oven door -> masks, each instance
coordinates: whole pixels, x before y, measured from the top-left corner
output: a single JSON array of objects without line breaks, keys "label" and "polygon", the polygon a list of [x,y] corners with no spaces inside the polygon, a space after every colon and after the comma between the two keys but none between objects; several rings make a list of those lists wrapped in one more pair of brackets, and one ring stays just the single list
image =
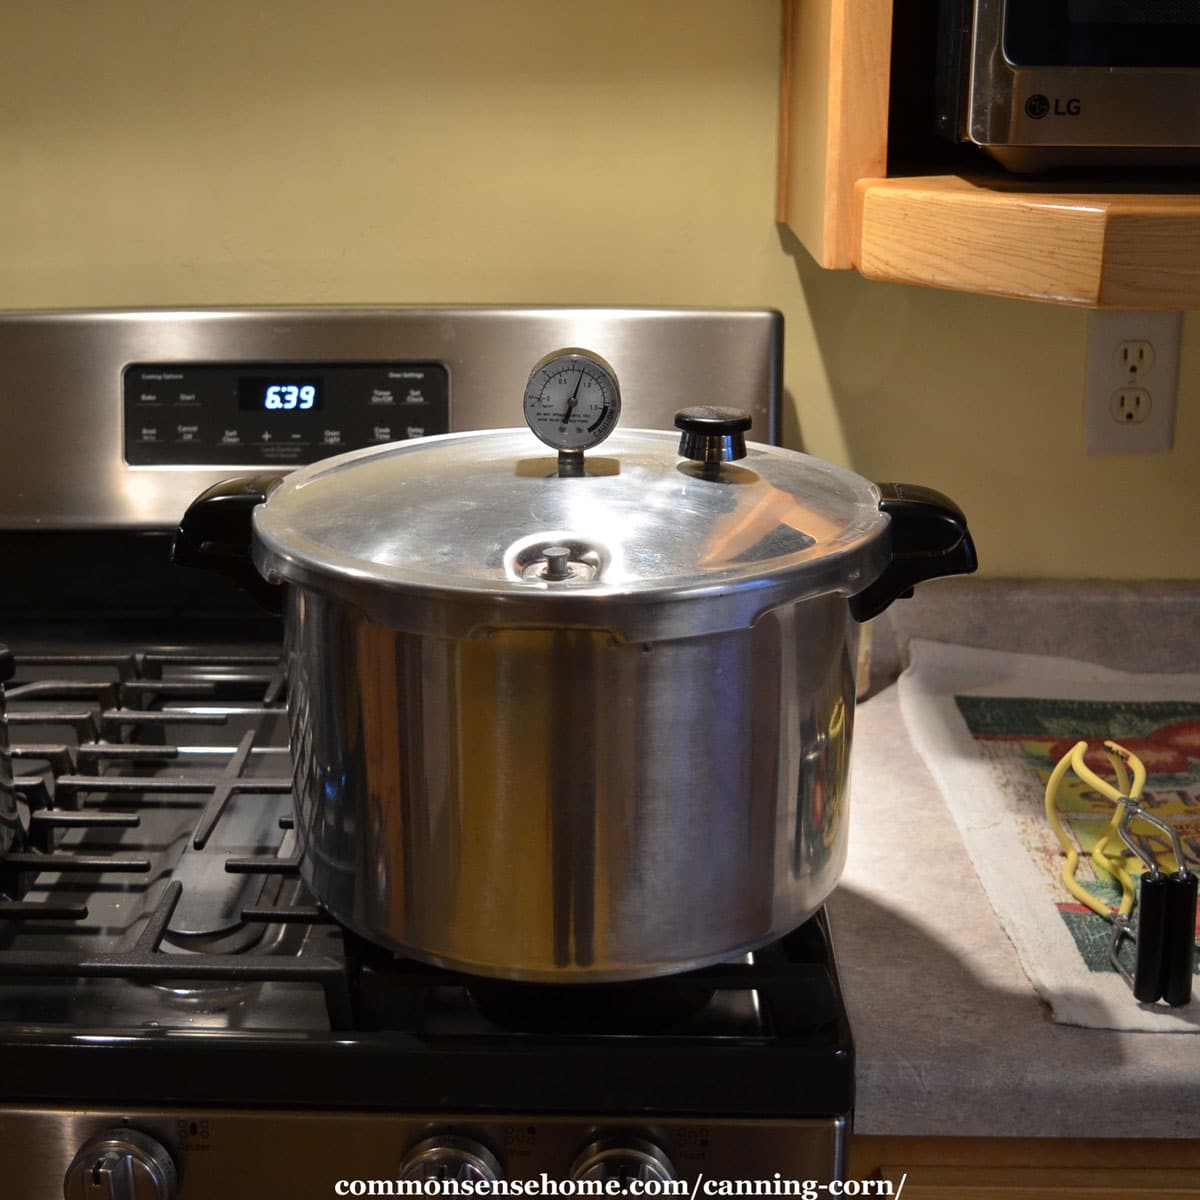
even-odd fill
[{"label": "oven door", "polygon": [[[1077,162],[1195,162],[1200,142],[1200,5],[1193,0],[975,0],[965,57],[966,104],[961,136],[990,150],[1007,165],[1031,169]],[[1106,155],[1045,153],[1052,148],[1118,151]]]},{"label": "oven door", "polygon": [[1200,6],[1193,0],[1008,0],[1004,7],[1004,52],[1011,63],[1027,66],[1147,68],[1197,67],[1197,44],[1200,39]]}]

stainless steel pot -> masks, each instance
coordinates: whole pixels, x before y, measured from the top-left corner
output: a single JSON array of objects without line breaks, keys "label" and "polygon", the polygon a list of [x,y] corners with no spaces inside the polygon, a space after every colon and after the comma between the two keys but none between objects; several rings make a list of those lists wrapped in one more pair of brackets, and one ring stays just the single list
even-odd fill
[{"label": "stainless steel pot", "polygon": [[581,468],[564,469],[527,430],[459,434],[353,452],[276,479],[237,479],[209,490],[188,510],[176,542],[176,559],[226,570],[260,591],[285,593],[289,704],[302,870],[310,889],[340,922],[395,951],[478,974],[533,981],[607,981],[669,973],[728,958],[790,930],[816,911],[838,880],[846,856],[848,771],[858,624],[923,578],[973,570],[974,552],[962,515],[946,498],[918,489],[881,489],[846,470],[791,451],[756,444],[735,464],[739,441],[711,414],[698,416],[682,441],[667,431],[621,431]]}]

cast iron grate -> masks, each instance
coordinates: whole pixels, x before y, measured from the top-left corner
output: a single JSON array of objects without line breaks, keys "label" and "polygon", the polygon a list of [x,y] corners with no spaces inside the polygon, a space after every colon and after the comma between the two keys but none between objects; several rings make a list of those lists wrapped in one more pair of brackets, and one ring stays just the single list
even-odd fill
[{"label": "cast iron grate", "polygon": [[[193,851],[204,852],[235,794],[288,795],[291,790],[285,747],[256,747],[256,728],[245,729],[230,756],[200,745],[169,745],[162,735],[247,717],[252,723],[283,716],[283,674],[276,656],[203,654],[189,651],[151,650],[139,653],[17,656],[15,681],[6,689],[16,795],[24,808],[18,845],[0,860],[0,923],[83,922],[90,916],[88,903],[27,899],[33,881],[54,874],[69,882],[148,874],[157,866],[149,854],[64,848],[62,837],[68,831],[137,830],[142,821],[141,807],[175,796],[208,795],[188,838]],[[352,1022],[349,984],[343,956],[299,952],[180,953],[162,948],[184,886],[171,879],[148,912],[132,945],[94,949],[0,948],[0,979],[120,979],[142,982],[200,981],[310,983],[321,986],[332,1029],[348,1029]],[[242,906],[241,922],[264,926],[328,924],[330,918],[310,902]],[[296,859],[266,856],[224,858],[227,873],[298,877]],[[247,765],[255,754],[277,754],[284,770],[278,774],[246,774]],[[63,735],[60,741],[21,742],[20,733],[26,728]],[[186,759],[192,770],[173,773],[169,767]],[[281,832],[292,828],[290,815],[279,818]],[[78,678],[74,672],[105,678]]]}]

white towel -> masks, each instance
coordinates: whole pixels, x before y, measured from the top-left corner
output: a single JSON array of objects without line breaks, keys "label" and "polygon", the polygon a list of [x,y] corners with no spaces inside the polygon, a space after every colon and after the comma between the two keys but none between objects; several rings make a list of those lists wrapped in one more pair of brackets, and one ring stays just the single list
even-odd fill
[{"label": "white towel", "polygon": [[[1137,1003],[1125,981],[1106,963],[1111,926],[1070,897],[1059,878],[1064,857],[1044,815],[1045,778],[1059,755],[1080,738],[1112,737],[1143,757],[1149,773],[1144,798],[1179,831],[1192,855],[1200,854],[1200,744],[1192,745],[1200,728],[1200,677],[1192,675],[1133,675],[1074,660],[1006,653],[914,640],[910,645],[911,665],[899,680],[901,708],[912,740],[942,791],[985,890],[1037,993],[1050,1005],[1056,1022],[1081,1026],[1148,1031],[1200,1032],[1200,999],[1180,1008]],[[1076,876],[1097,895],[1103,887],[1085,853]],[[1073,832],[1099,828],[1098,821],[1068,821]]]}]

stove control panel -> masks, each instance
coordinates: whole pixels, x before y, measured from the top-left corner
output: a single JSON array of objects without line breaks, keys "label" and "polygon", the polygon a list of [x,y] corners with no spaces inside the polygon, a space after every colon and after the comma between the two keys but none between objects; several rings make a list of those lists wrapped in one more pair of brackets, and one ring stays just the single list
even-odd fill
[{"label": "stove control panel", "polygon": [[[779,1179],[827,1181],[845,1178],[847,1117],[785,1119],[662,1117],[644,1125],[636,1117],[460,1114],[403,1112],[291,1111],[201,1108],[186,1110],[43,1109],[0,1106],[0,1151],[5,1163],[3,1197],[82,1197],[170,1199],[176,1191],[188,1200],[225,1200],[235,1196],[401,1195],[397,1180],[456,1181],[463,1187],[501,1180],[593,1181],[609,1194],[638,1179],[643,1195],[665,1194],[661,1185],[676,1180],[698,1185],[699,1181],[761,1180],[768,1186],[752,1194],[783,1195]],[[704,1195],[733,1195],[732,1189],[705,1190]]]},{"label": "stove control panel", "polygon": [[438,363],[289,363],[137,363],[126,366],[123,377],[124,459],[133,467],[178,466],[225,467],[302,465],[356,448],[449,432],[449,384],[447,368]]}]

